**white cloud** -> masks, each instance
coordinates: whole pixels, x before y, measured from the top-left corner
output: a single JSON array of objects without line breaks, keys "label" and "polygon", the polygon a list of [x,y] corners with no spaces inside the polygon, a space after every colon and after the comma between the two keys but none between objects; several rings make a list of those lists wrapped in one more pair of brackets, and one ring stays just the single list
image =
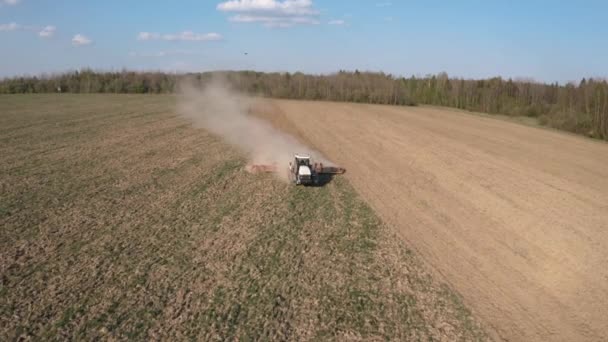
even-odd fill
[{"label": "white cloud", "polygon": [[383,2],[381,3],[377,3],[376,6],[379,7],[388,7],[392,5],[392,2]]},{"label": "white cloud", "polygon": [[338,19],[333,19],[335,20],[331,20],[327,23],[330,25],[344,25],[346,21]]},{"label": "white cloud", "polygon": [[186,31],[176,34],[165,34],[162,38],[169,41],[215,41],[223,39],[221,35],[217,33],[206,33],[202,34],[198,33],[195,33],[191,31]]},{"label": "white cloud", "polygon": [[14,22],[7,24],[0,24],[0,31],[14,31],[18,29],[20,29],[20,25],[19,25]]},{"label": "white cloud", "polygon": [[191,31],[184,31],[176,34],[164,34],[148,32],[140,32],[137,37],[138,40],[155,40],[178,41],[216,41],[224,39],[220,34],[212,32],[213,33],[195,33]]},{"label": "white cloud", "polygon": [[250,23],[259,23],[269,27],[288,27],[300,24],[319,24],[318,17],[319,11],[315,9],[311,0],[286,0],[282,1],[276,0],[232,0],[223,2],[217,5],[218,11],[236,13],[228,19],[233,22]]},{"label": "white cloud", "polygon": [[218,4],[217,9],[221,11],[230,12],[259,12],[278,15],[290,15],[294,16],[311,15],[317,15],[318,11],[313,8],[312,0],[287,0],[283,1],[271,0],[231,0]]},{"label": "white cloud", "polygon": [[283,17],[263,16],[249,15],[243,14],[245,15],[237,15],[228,19],[233,22],[248,23],[261,23],[265,26],[270,27],[290,27],[299,24],[319,24],[319,22],[316,18],[310,17]]},{"label": "white cloud", "polygon": [[140,32],[137,37],[138,40],[151,40],[158,39],[160,38],[160,34],[156,33],[144,32]]},{"label": "white cloud", "polygon": [[72,39],[72,44],[76,46],[88,45],[92,43],[92,40],[85,36],[81,34],[76,34]]},{"label": "white cloud", "polygon": [[0,0],[1,5],[2,4],[5,4],[11,6],[16,5],[22,0]]},{"label": "white cloud", "polygon": [[45,38],[49,38],[53,36],[56,30],[55,26],[50,25],[43,27],[28,25],[21,25],[13,22],[8,24],[0,24],[0,31],[17,31],[36,32],[40,37]]},{"label": "white cloud", "polygon": [[52,37],[54,34],[56,30],[56,27],[50,25],[45,27],[38,33],[40,37],[47,38]]}]

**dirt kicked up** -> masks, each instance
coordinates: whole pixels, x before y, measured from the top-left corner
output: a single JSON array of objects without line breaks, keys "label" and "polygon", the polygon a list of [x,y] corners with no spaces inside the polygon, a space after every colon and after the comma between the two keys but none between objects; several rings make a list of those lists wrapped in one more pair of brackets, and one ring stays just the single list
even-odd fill
[{"label": "dirt kicked up", "polygon": [[267,174],[253,175],[244,171],[246,157],[210,132],[197,128],[174,112],[176,97],[169,96],[90,95],[0,95],[0,341],[23,340],[295,340],[435,340],[456,341],[484,340],[488,338],[457,295],[447,286],[435,280],[412,251],[408,249],[355,192],[346,179],[338,179],[321,188],[295,187]]},{"label": "dirt kicked up", "polygon": [[601,341],[608,335],[608,144],[580,137],[451,110],[319,102],[274,101],[266,103],[265,117],[292,134],[297,135],[348,170],[346,177],[386,223],[400,234],[440,276],[458,290],[497,339],[513,341]]}]

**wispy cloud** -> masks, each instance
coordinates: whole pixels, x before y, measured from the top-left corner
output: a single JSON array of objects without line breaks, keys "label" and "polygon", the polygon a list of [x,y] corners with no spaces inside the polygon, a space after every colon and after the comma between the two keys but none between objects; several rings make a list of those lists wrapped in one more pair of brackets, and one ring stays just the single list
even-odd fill
[{"label": "wispy cloud", "polygon": [[379,3],[376,3],[376,7],[387,7],[392,6],[392,2],[383,2]]},{"label": "wispy cloud", "polygon": [[50,25],[45,27],[38,33],[40,37],[44,38],[48,38],[53,36],[56,30],[56,27]]},{"label": "wispy cloud", "polygon": [[72,39],[72,44],[75,46],[79,46],[88,45],[92,43],[92,40],[85,36],[81,34],[76,34]]},{"label": "wispy cloud", "polygon": [[328,22],[329,25],[344,25],[345,23],[345,21],[340,19],[333,19]]},{"label": "wispy cloud", "polygon": [[274,0],[233,0],[223,2],[217,5],[217,10],[236,14],[228,19],[233,22],[250,23],[260,23],[268,27],[290,27],[296,25],[308,25],[319,24],[319,11],[315,9],[311,0],[286,0],[282,1]]},{"label": "wispy cloud", "polygon": [[290,16],[315,15],[319,12],[313,8],[312,0],[287,0],[283,1],[271,0],[232,0],[218,4],[217,9],[221,11],[232,12],[256,12],[279,15]]},{"label": "wispy cloud", "polygon": [[6,31],[4,32],[13,31],[22,31],[37,32],[38,36],[42,38],[49,38],[53,36],[56,30],[55,26],[50,25],[43,27],[27,25],[21,25],[14,22],[6,24],[0,24],[0,31]]},{"label": "wispy cloud", "polygon": [[22,1],[20,0],[0,0],[0,5],[7,5],[12,6],[16,5]]},{"label": "wispy cloud", "polygon": [[19,25],[14,22],[6,24],[0,24],[0,31],[14,31],[20,29],[20,25]]},{"label": "wispy cloud", "polygon": [[319,24],[319,21],[315,18],[310,17],[306,16],[299,17],[295,16],[291,17],[284,17],[264,16],[254,15],[240,14],[229,18],[229,20],[233,22],[248,23],[261,23],[265,26],[270,27],[291,27],[295,25],[309,24],[310,25]]},{"label": "wispy cloud", "polygon": [[212,32],[213,33],[195,33],[191,31],[182,31],[184,32],[173,34],[164,34],[148,32],[140,32],[137,37],[138,40],[155,40],[178,41],[218,41],[224,39],[220,34]]}]

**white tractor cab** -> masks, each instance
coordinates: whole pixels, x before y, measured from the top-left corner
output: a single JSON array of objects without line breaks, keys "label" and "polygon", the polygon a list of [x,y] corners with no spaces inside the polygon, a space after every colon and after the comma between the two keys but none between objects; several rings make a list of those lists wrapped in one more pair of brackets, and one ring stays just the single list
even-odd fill
[{"label": "white tractor cab", "polygon": [[290,162],[290,177],[296,185],[312,185],[317,183],[317,175],[311,164],[311,160],[310,156],[306,155],[302,155],[296,154],[294,157],[294,162]]}]

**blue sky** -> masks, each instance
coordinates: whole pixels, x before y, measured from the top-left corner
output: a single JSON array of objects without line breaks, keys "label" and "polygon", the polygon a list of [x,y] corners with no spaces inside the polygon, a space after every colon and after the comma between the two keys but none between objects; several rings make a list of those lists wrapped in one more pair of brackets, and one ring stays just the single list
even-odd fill
[{"label": "blue sky", "polygon": [[202,71],[222,69],[252,69],[264,71],[295,71],[326,73],[344,69],[372,70],[407,76],[446,71],[449,75],[470,78],[498,76],[564,82],[585,77],[608,77],[608,1],[518,1],[462,0],[458,1],[312,0],[151,1],[0,0],[0,76],[57,72],[85,67],[104,70],[130,69],[176,71]]}]

